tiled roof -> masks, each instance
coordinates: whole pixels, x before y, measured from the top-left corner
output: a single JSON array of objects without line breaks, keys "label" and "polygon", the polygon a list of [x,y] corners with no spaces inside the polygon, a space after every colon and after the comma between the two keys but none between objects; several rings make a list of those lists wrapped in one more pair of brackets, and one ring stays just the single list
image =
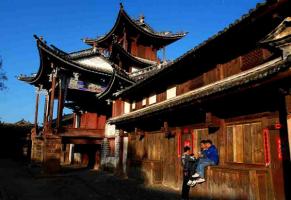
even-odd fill
[{"label": "tiled roof", "polygon": [[[75,61],[77,60],[71,59],[71,57],[75,58],[77,57],[84,56],[84,54],[92,54],[92,50],[84,50],[82,51],[69,54],[59,50],[55,47],[51,47],[47,45],[44,41],[40,40],[37,36],[33,36],[35,37],[37,41],[37,45],[40,51],[43,51],[55,58],[63,62],[67,65],[76,69],[95,73],[99,73],[104,75],[108,75],[108,76],[112,75],[113,70],[108,70],[103,68],[99,68],[95,66],[90,65],[78,62]],[[28,82],[32,82],[40,75],[36,74],[32,76],[28,76],[22,75],[18,77],[19,80]],[[135,82],[126,74],[122,73],[119,71],[117,71],[117,76],[132,83]],[[113,65],[108,59],[107,62]],[[40,69],[39,73],[42,71]]]},{"label": "tiled roof", "polygon": [[169,31],[161,32],[157,32],[152,29],[148,24],[144,22],[140,22],[139,20],[132,19],[126,12],[124,9],[122,4],[121,4],[119,13],[114,26],[113,27],[107,34],[99,37],[95,39],[84,38],[83,41],[88,44],[92,45],[94,43],[99,43],[107,39],[113,35],[120,22],[122,18],[123,18],[137,30],[151,37],[154,37],[162,39],[174,40],[174,41],[183,37],[187,34],[187,32],[173,33]]}]

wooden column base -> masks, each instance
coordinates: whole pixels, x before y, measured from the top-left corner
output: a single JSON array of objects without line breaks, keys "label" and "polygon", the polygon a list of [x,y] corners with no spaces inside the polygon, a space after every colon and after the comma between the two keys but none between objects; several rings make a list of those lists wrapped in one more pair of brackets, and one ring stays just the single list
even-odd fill
[{"label": "wooden column base", "polygon": [[44,159],[43,166],[44,172],[50,174],[57,173],[60,171],[61,167],[60,163],[61,155],[61,137],[55,135],[49,134],[45,136],[44,141]]}]

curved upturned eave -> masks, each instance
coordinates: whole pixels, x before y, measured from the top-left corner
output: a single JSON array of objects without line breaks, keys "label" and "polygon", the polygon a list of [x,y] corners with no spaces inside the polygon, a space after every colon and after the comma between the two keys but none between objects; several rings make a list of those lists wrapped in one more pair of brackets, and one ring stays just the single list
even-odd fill
[{"label": "curved upturned eave", "polygon": [[[60,62],[65,64],[61,66],[64,68],[67,68],[74,71],[75,70],[89,73],[94,74],[106,76],[111,76],[113,75],[113,71],[98,69],[93,69],[88,66],[76,63],[76,62],[68,60],[64,58],[63,58],[59,55],[57,55],[52,48],[48,46],[36,36],[33,36],[36,38],[37,42],[37,46],[40,58],[40,63],[38,71],[35,76],[20,76],[19,75],[18,80],[26,82],[30,84],[35,85],[42,84],[42,83],[41,79],[45,77],[47,74],[46,72],[48,71],[43,62],[44,56],[44,54],[48,54],[50,56],[54,59],[59,61]],[[122,80],[131,84],[135,82],[128,77],[122,74],[117,72],[115,76]],[[112,65],[112,70],[114,70],[114,68]]]},{"label": "curved upturned eave", "polygon": [[[151,65],[152,65],[152,63],[142,62],[144,61],[140,60],[133,56],[129,53],[124,50],[120,45],[116,44],[114,44],[113,47],[113,49],[119,53],[120,53],[132,61],[133,63],[138,65],[139,66],[147,67]],[[154,62],[153,60],[152,62]]]},{"label": "curved upturned eave", "polygon": [[144,29],[135,23],[125,11],[123,8],[124,7],[121,7],[114,25],[112,29],[103,37],[95,39],[85,39],[83,40],[86,44],[91,45],[92,45],[95,43],[97,45],[109,39],[115,31],[119,24],[122,16],[124,17],[127,22],[132,25],[135,29],[144,34],[152,38],[156,38],[162,40],[170,40],[170,42],[173,42],[183,37],[188,33],[177,34],[167,35],[163,35],[151,32]]},{"label": "curved upturned eave", "polygon": [[33,85],[37,85],[39,80],[40,80],[44,71],[43,63],[42,58],[42,53],[39,48],[39,40],[37,37],[37,44],[40,60],[39,68],[38,71],[35,76],[31,77],[23,77],[19,76],[18,79],[18,80],[26,82]]},{"label": "curved upturned eave", "polygon": [[39,48],[54,58],[62,62],[67,65],[61,66],[64,67],[69,66],[76,70],[88,72],[97,74],[106,75],[111,75],[112,72],[106,70],[98,69],[90,69],[90,67],[83,65],[78,64],[72,61],[67,60],[57,55],[49,49],[49,47],[41,45],[39,45]]},{"label": "curved upturned eave", "polygon": [[105,98],[109,95],[112,88],[116,81],[115,82],[116,78],[116,70],[113,69],[113,73],[111,77],[111,79],[106,89],[101,93],[97,95],[97,98],[99,101],[104,99]]}]

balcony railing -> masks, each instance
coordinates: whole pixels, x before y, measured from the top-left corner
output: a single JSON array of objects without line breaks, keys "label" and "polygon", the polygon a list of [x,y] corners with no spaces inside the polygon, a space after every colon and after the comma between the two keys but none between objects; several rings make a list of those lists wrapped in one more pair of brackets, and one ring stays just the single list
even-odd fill
[{"label": "balcony railing", "polygon": [[72,137],[89,137],[100,138],[104,138],[105,129],[97,129],[79,128],[72,128],[64,127],[60,130],[60,134],[61,136]]}]

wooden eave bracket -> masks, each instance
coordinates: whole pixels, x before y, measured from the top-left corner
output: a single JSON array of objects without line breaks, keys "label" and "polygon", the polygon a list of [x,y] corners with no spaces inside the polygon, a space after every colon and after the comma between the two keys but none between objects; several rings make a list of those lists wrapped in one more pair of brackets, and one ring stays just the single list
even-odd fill
[{"label": "wooden eave bracket", "polygon": [[213,133],[217,131],[218,130],[219,130],[221,122],[221,119],[217,117],[210,112],[206,112],[205,122],[208,128],[209,133]]},{"label": "wooden eave bracket", "polygon": [[176,134],[175,131],[171,131],[169,128],[168,122],[165,121],[163,125],[163,127],[161,127],[161,131],[164,132],[165,136],[165,138],[169,139],[175,137]]},{"label": "wooden eave bracket", "polygon": [[138,128],[135,128],[135,134],[138,135],[139,135],[139,140],[142,140],[145,136],[145,132],[142,130]]}]

